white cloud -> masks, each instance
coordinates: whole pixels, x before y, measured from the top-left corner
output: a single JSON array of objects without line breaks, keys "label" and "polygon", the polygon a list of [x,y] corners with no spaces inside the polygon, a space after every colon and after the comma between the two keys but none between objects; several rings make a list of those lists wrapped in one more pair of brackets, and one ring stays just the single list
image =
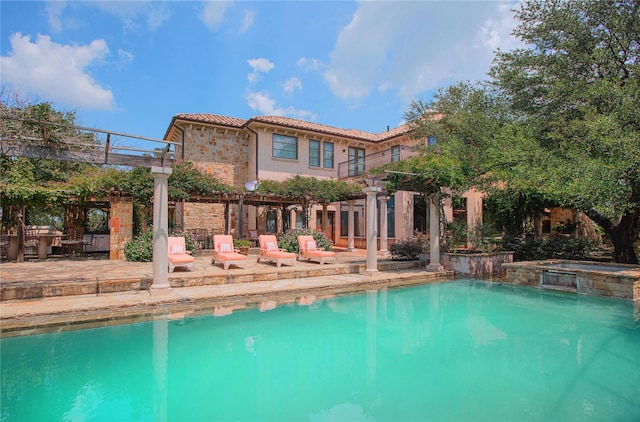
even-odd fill
[{"label": "white cloud", "polygon": [[49,26],[53,32],[60,32],[62,29],[62,13],[66,7],[67,3],[66,1],[48,1],[45,6],[45,10],[48,20]]},{"label": "white cloud", "polygon": [[285,108],[277,107],[274,99],[270,98],[269,93],[264,91],[262,92],[247,92],[247,101],[250,108],[257,111],[262,115],[275,116],[291,117],[306,120],[316,120],[316,114],[306,110],[298,110],[292,107]]},{"label": "white cloud", "polygon": [[250,82],[254,82],[257,80],[260,73],[267,73],[272,70],[276,66],[266,58],[259,58],[257,59],[251,59],[247,61],[249,65],[253,70],[247,77]]},{"label": "white cloud", "polygon": [[245,32],[253,25],[255,18],[256,13],[255,10],[245,10],[242,22],[240,26],[240,32]]},{"label": "white cloud", "polygon": [[313,59],[302,57],[295,64],[305,72],[312,71],[317,71],[322,70],[325,66],[320,60],[313,58]]},{"label": "white cloud", "polygon": [[0,71],[3,81],[13,86],[30,92],[51,101],[58,102],[71,106],[92,109],[100,109],[111,110],[114,105],[113,93],[99,85],[86,70],[90,64],[103,58],[109,53],[108,47],[105,41],[101,39],[95,40],[88,45],[63,45],[52,42],[49,36],[41,35],[37,36],[35,43],[31,42],[29,34],[24,36],[18,32],[9,37],[12,49],[7,56],[0,57]]},{"label": "white cloud", "polygon": [[233,3],[230,1],[206,1],[204,4],[204,9],[201,15],[201,19],[210,30],[215,31],[218,29],[224,18],[225,10]]},{"label": "white cloud", "polygon": [[147,25],[150,31],[154,31],[164,24],[164,22],[168,21],[171,16],[171,13],[168,9],[165,4],[159,3],[153,3],[153,6],[148,9],[147,16]]},{"label": "white cloud", "polygon": [[118,53],[119,61],[118,67],[122,68],[131,63],[134,59],[134,54],[128,51],[122,49],[118,49]]},{"label": "white cloud", "polygon": [[[447,85],[457,80],[484,80],[496,48],[516,45],[514,39],[509,36],[515,22],[509,9],[513,6],[514,2],[466,2],[462,3],[425,1],[427,2],[359,2],[350,23],[340,31],[323,76],[334,94],[343,99],[362,99],[375,90],[394,92],[406,101],[423,92]],[[299,65],[308,63],[305,58]]]},{"label": "white cloud", "polygon": [[[151,31],[155,31],[170,18],[171,14],[166,4],[161,2],[147,0],[127,1],[115,1],[111,0],[101,1],[97,1],[74,2],[72,6],[79,7],[91,7],[96,8],[102,12],[113,15],[120,19],[126,31],[137,31],[141,26],[138,20],[146,20],[146,26]],[[66,17],[63,21],[62,16],[63,12],[70,3],[66,1],[50,0],[45,4],[45,13],[47,17],[49,25],[52,31],[59,32],[70,27],[76,28],[84,26],[78,17]]]},{"label": "white cloud", "polygon": [[292,77],[288,79],[287,79],[283,85],[283,87],[284,91],[290,95],[297,89],[302,91],[302,83],[300,79],[296,77]]}]

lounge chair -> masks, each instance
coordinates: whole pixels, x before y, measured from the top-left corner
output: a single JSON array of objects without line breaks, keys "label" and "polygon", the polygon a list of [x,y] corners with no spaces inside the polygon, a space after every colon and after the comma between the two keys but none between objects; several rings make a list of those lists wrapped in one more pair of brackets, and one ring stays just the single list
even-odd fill
[{"label": "lounge chair", "polygon": [[233,244],[233,239],[231,235],[214,235],[213,240],[214,244],[214,248],[212,264],[222,263],[225,270],[227,270],[231,264],[242,267],[246,267],[246,256],[237,252]]},{"label": "lounge chair", "polygon": [[324,264],[325,260],[333,260],[335,265],[337,262],[336,253],[331,251],[326,251],[317,247],[316,242],[312,236],[307,235],[305,236],[298,236],[299,252],[297,259],[304,258],[311,260],[317,260],[320,264]]},{"label": "lounge chair", "polygon": [[176,237],[168,237],[168,260],[169,272],[172,273],[176,267],[187,267],[190,271],[194,271],[194,265],[195,259],[186,248],[184,237],[178,236]]},{"label": "lounge chair", "polygon": [[260,251],[257,260],[259,263],[261,259],[269,260],[275,263],[278,268],[283,264],[294,265],[296,260],[296,254],[288,252],[278,248],[276,236],[272,235],[260,235],[259,238]]}]

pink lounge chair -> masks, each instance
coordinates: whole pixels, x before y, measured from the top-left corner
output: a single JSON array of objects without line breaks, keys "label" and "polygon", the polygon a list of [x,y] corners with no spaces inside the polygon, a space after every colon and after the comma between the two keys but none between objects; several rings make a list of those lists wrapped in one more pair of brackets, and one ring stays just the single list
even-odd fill
[{"label": "pink lounge chair", "polygon": [[212,264],[222,263],[225,270],[227,270],[231,264],[245,268],[246,266],[246,256],[237,252],[234,247],[233,243],[233,239],[231,235],[214,235],[213,240],[214,244],[214,248]]},{"label": "pink lounge chair", "polygon": [[257,259],[259,263],[261,259],[266,259],[276,263],[278,269],[282,264],[295,265],[296,255],[297,254],[288,252],[278,248],[276,236],[272,235],[260,235],[259,237],[260,251],[258,259]]},{"label": "pink lounge chair", "polygon": [[305,258],[309,260],[317,260],[320,264],[324,264],[325,260],[333,259],[334,263],[337,263],[337,258],[335,252],[330,251],[326,251],[322,249],[318,249],[316,242],[312,236],[307,235],[305,236],[298,236],[299,252],[298,259]]},{"label": "pink lounge chair", "polygon": [[172,273],[176,267],[187,267],[190,271],[194,271],[194,265],[195,259],[186,248],[184,237],[177,236],[179,237],[168,237],[168,262],[169,272]]}]

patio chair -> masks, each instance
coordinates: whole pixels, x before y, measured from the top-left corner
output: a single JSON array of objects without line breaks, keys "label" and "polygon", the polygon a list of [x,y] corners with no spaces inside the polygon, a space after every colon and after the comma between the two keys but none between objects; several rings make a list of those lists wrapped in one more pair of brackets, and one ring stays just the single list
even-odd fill
[{"label": "patio chair", "polygon": [[257,260],[259,263],[261,259],[269,260],[275,263],[278,268],[283,264],[294,265],[296,260],[296,254],[288,252],[278,248],[276,236],[272,235],[260,235],[259,237],[260,251]]},{"label": "patio chair", "polygon": [[185,239],[181,236],[176,236],[174,237],[168,237],[168,262],[169,272],[172,273],[176,267],[186,267],[193,272],[195,259],[186,248]]},{"label": "patio chair", "polygon": [[213,235],[214,248],[212,264],[222,263],[225,270],[227,270],[231,264],[245,268],[246,266],[246,256],[237,252],[233,244],[233,239],[231,235]]},{"label": "patio chair", "polygon": [[297,259],[304,258],[311,260],[317,260],[320,264],[324,264],[326,259],[327,260],[333,259],[335,265],[337,262],[336,252],[331,251],[326,251],[323,249],[318,249],[316,242],[313,237],[314,236],[307,235],[303,236],[298,236],[299,252]]},{"label": "patio chair", "polygon": [[249,239],[255,247],[259,245],[259,239],[258,230],[249,230]]},{"label": "patio chair", "polygon": [[40,242],[39,233],[37,228],[33,226],[24,226],[24,256],[38,256],[38,251]]}]

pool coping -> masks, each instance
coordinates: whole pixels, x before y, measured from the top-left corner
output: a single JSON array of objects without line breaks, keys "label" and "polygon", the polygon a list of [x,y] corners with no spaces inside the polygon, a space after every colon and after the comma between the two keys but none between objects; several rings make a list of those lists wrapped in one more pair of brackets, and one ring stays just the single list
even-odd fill
[{"label": "pool coping", "polygon": [[162,295],[155,295],[145,290],[100,294],[51,297],[35,300],[8,301],[2,302],[0,337],[10,337],[138,322],[158,318],[180,319],[187,316],[207,313],[222,316],[239,309],[258,308],[265,311],[279,304],[297,302],[307,305],[320,298],[375,289],[399,287],[445,281],[454,279],[454,271],[428,272],[423,269],[405,269],[394,271],[381,271],[370,274],[336,274],[331,276],[309,277],[217,285],[174,288]]}]

